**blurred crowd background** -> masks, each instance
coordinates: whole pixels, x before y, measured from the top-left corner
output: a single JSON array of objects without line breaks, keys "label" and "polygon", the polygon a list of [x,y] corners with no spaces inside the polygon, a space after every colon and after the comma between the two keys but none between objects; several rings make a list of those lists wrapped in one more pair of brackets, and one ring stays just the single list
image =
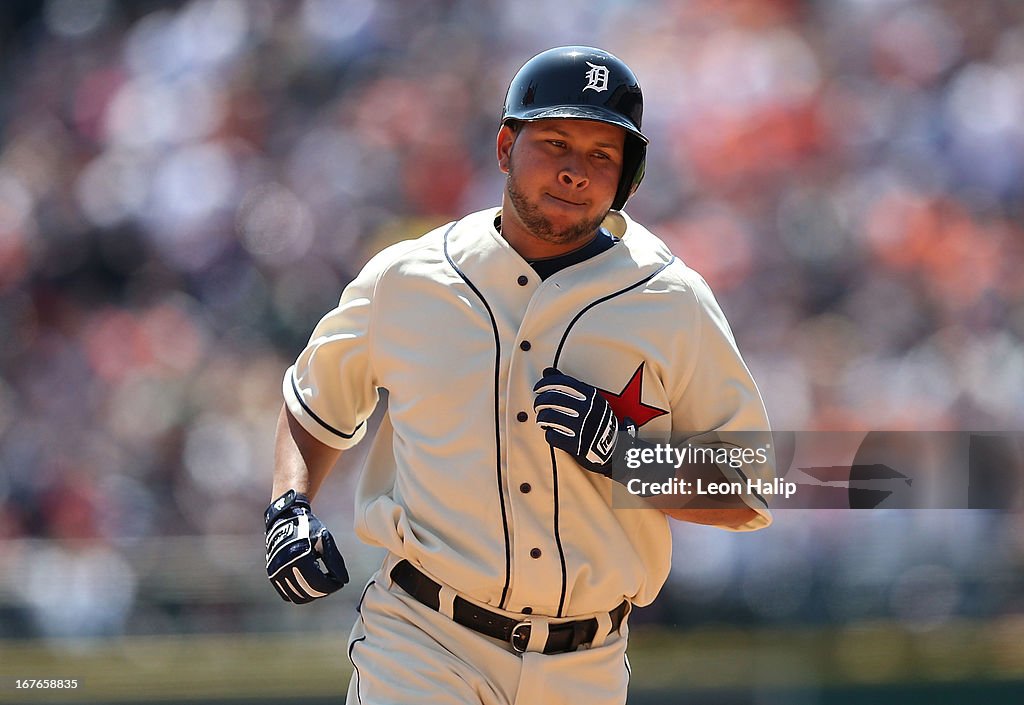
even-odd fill
[{"label": "blurred crowd background", "polygon": [[[495,165],[494,140],[507,81],[527,58],[555,44],[596,44],[622,57],[639,76],[646,96],[644,130],[652,140],[646,180],[626,208],[709,280],[724,307],[778,430],[1020,430],[1024,404],[1024,3],[1008,0],[522,0],[295,0],[136,0],[12,0],[0,11],[0,638],[345,628],[359,589],[300,611],[280,603],[263,578],[261,512],[269,498],[273,435],[283,372],[354,273],[377,249],[498,201],[503,180]],[[677,523],[674,572],[662,598],[637,619],[682,628],[711,621],[736,624],[847,624],[884,618],[922,631],[964,617],[1001,625],[1024,618],[1024,524],[1019,514],[947,511],[785,511],[770,530],[746,536]],[[319,514],[341,535],[357,583],[367,579],[379,557],[350,535],[352,472],[362,451],[352,451],[318,500]]]}]

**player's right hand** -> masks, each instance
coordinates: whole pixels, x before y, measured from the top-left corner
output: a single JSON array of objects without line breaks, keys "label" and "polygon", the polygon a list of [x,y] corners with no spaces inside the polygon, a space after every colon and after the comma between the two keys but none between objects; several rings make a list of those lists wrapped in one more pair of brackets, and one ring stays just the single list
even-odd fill
[{"label": "player's right hand", "polygon": [[265,513],[266,539],[266,564],[268,577],[284,601],[302,604],[324,597],[342,588],[349,580],[344,560],[331,534],[311,511],[308,497],[290,490],[269,505]]},{"label": "player's right hand", "polygon": [[534,402],[537,424],[545,430],[545,438],[550,445],[568,452],[586,469],[607,476],[611,476],[612,462],[619,431],[619,423],[609,403],[596,387],[561,372],[554,368],[547,368],[533,390],[536,395]]}]

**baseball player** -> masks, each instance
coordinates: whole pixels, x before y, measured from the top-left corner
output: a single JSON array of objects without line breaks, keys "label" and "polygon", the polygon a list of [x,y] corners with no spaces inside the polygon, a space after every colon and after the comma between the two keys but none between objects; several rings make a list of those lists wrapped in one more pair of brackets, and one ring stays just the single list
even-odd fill
[{"label": "baseball player", "polygon": [[[768,429],[763,403],[709,287],[655,236],[620,210],[643,178],[647,139],[641,131],[642,93],[633,71],[611,53],[589,47],[558,47],[531,58],[511,80],[497,137],[497,165],[507,177],[500,207],[478,212],[378,253],[343,291],[338,306],[323,317],[282,383],[285,403],[279,420],[273,498],[266,512],[268,575],[283,599],[297,604],[319,599],[342,587],[349,578],[335,538],[312,512],[311,502],[340,455],[363,438],[380,389],[387,389],[387,410],[358,479],[355,534],[387,551],[383,564],[364,589],[348,649],[353,668],[349,704],[624,703],[629,669],[625,654],[630,609],[654,600],[671,567],[669,517],[743,531],[767,527],[772,515],[756,491],[714,508],[694,508],[683,502],[661,507],[638,491],[631,504],[612,501],[627,479],[613,471],[625,451],[661,443],[700,443],[729,432]],[[680,480],[770,477],[771,463],[744,466],[709,462],[667,467]]]}]

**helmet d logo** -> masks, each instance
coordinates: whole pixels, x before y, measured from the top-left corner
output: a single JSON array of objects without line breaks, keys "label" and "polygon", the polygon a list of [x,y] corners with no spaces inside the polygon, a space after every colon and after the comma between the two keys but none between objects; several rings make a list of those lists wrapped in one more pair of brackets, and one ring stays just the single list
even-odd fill
[{"label": "helmet d logo", "polygon": [[588,61],[586,64],[592,68],[584,74],[589,82],[582,90],[592,89],[596,92],[600,93],[608,89],[609,71],[607,67],[600,65],[596,65]]}]

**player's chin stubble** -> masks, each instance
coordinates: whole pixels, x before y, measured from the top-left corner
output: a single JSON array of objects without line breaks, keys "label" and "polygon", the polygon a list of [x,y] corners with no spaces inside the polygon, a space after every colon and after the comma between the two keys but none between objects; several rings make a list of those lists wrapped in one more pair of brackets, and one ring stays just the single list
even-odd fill
[{"label": "player's chin stubble", "polygon": [[550,220],[542,214],[538,205],[530,201],[528,197],[520,190],[513,166],[510,160],[507,176],[507,193],[519,219],[534,236],[546,242],[562,245],[569,244],[585,240],[592,236],[603,221],[607,213],[595,219],[584,220],[561,230],[557,232]]}]

